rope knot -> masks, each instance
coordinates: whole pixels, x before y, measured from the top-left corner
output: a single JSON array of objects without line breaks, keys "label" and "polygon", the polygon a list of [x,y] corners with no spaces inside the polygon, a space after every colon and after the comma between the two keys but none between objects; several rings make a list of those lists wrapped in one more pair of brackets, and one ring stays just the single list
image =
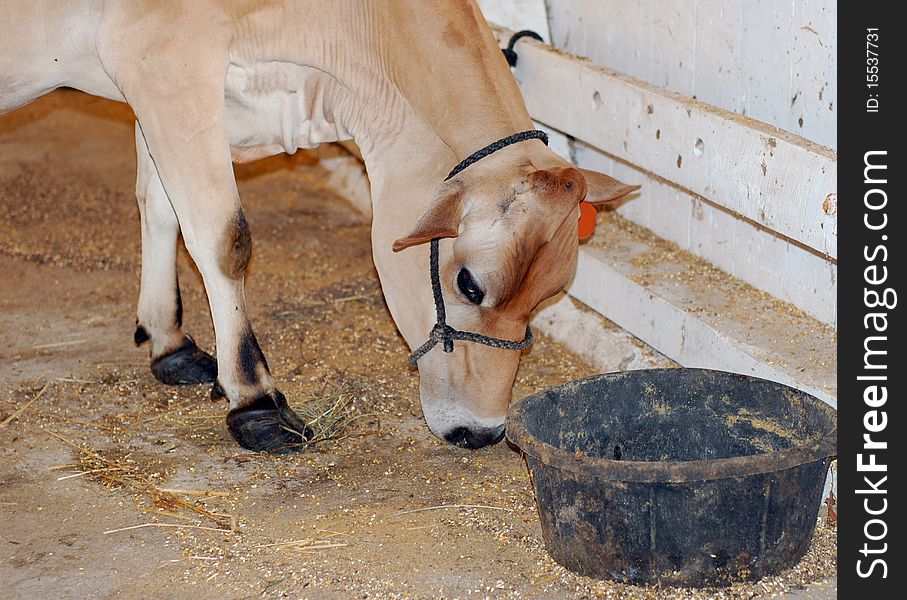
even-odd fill
[{"label": "rope knot", "polygon": [[445,323],[437,323],[432,329],[429,338],[438,343],[442,343],[444,351],[447,353],[453,352],[453,341],[455,337],[456,330]]}]

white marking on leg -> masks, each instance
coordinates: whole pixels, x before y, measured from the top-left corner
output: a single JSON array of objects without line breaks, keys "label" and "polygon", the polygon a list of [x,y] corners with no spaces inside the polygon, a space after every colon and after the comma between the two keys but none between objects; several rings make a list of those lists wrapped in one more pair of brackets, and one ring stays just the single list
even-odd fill
[{"label": "white marking on leg", "polygon": [[182,343],[183,337],[178,316],[179,295],[176,265],[179,224],[137,124],[136,125],[137,171],[136,192],[141,220],[142,261],[141,266],[141,285],[137,311],[138,323],[151,336],[152,357],[160,356]]}]

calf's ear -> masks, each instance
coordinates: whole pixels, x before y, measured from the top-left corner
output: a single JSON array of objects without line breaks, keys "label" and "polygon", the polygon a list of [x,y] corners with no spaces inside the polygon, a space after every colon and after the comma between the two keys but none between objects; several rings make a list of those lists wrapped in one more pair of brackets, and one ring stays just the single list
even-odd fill
[{"label": "calf's ear", "polygon": [[587,192],[584,201],[599,207],[609,206],[617,203],[629,194],[639,189],[642,186],[636,185],[627,185],[607,175],[598,172],[585,169],[580,169],[585,179],[587,186]]},{"label": "calf's ear", "polygon": [[395,253],[410,247],[428,242],[435,238],[448,238],[458,236],[460,223],[463,217],[464,207],[464,196],[462,183],[457,181],[449,181],[441,185],[427,208],[408,235],[395,241],[392,248]]}]

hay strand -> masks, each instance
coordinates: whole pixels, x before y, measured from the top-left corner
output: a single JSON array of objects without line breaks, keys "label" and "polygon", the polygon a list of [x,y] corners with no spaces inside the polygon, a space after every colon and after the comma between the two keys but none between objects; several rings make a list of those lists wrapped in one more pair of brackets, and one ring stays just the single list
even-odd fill
[{"label": "hay strand", "polygon": [[50,349],[87,343],[89,341],[86,339],[77,340],[65,341],[35,345],[30,348],[33,350],[39,350]]},{"label": "hay strand", "polygon": [[[307,402],[301,406],[293,406],[294,410],[310,431],[312,435],[301,446],[309,446],[328,441],[338,441],[350,438],[380,434],[380,422],[374,413],[360,413],[356,401],[361,396],[362,390],[348,381],[327,382],[318,390],[312,392]],[[353,427],[358,421],[375,417],[374,427],[361,432],[352,432]]]},{"label": "hay strand", "polygon": [[145,475],[140,472],[137,468],[118,463],[67,439],[55,432],[49,431],[50,434],[69,446],[79,451],[79,464],[74,466],[79,469],[80,473],[104,484],[109,488],[126,488],[137,494],[149,498],[156,507],[171,512],[175,509],[181,509],[192,512],[213,522],[220,528],[228,527],[230,532],[236,528],[234,516],[211,512],[198,503],[184,500],[171,491],[159,488]]},{"label": "hay strand", "polygon": [[286,548],[294,550],[303,550],[307,551],[341,547],[345,547],[350,544],[343,542],[336,542],[326,539],[317,539],[305,538],[305,539],[256,545],[252,547],[256,549],[267,548]]},{"label": "hay strand", "polygon": [[469,509],[478,509],[495,510],[507,512],[513,512],[513,509],[508,508],[483,505],[465,504],[443,504],[445,505],[440,505],[396,512],[392,516],[396,517],[408,514],[438,510],[455,509],[460,509],[464,508]]},{"label": "hay strand", "polygon": [[3,420],[0,424],[0,429],[6,428],[9,424],[34,403],[41,398],[49,387],[51,382],[47,382],[35,396]]},{"label": "hay strand", "polygon": [[157,488],[162,492],[174,494],[179,494],[193,496],[208,496],[229,497],[230,493],[228,492],[194,489]]},{"label": "hay strand", "polygon": [[152,527],[169,528],[180,528],[201,530],[218,532],[232,534],[235,532],[230,529],[217,528],[187,524],[182,524],[162,523],[150,522],[137,525],[120,528],[104,531],[103,534],[105,535],[144,528]]}]

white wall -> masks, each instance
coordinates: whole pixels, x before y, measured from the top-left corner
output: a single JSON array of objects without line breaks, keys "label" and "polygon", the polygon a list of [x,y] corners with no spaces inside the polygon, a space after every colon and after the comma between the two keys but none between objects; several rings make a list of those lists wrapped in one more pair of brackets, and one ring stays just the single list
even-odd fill
[{"label": "white wall", "polygon": [[545,0],[476,0],[486,19],[490,22],[507,27],[515,31],[526,29],[532,30],[541,35],[546,42],[551,41]]},{"label": "white wall", "polygon": [[553,46],[591,59],[595,62],[677,92],[785,129],[825,146],[836,148],[836,48],[837,14],[834,0],[547,0]]}]

